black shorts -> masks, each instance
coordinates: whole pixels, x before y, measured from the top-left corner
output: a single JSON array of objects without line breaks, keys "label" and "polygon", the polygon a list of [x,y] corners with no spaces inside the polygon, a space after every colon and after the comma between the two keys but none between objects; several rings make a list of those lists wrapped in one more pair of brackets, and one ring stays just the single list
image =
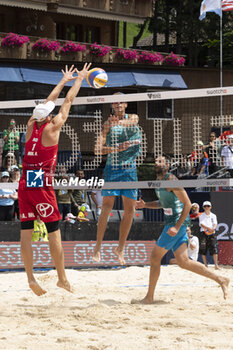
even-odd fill
[{"label": "black shorts", "polygon": [[204,255],[206,255],[208,250],[209,250],[210,255],[217,254],[217,240],[215,235],[214,234],[210,235],[206,235],[204,232],[200,232],[199,241],[199,254]]}]

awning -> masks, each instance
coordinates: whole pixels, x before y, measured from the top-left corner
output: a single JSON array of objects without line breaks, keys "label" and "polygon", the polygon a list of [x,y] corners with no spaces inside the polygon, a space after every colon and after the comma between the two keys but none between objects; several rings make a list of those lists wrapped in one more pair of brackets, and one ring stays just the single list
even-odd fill
[{"label": "awning", "polygon": [[8,0],[0,0],[0,5],[16,7],[18,7],[30,9],[36,10],[47,11],[47,3],[41,4],[33,2],[28,1],[24,1]]},{"label": "awning", "polygon": [[[160,70],[155,72],[155,69],[139,70],[134,69],[130,71],[107,71],[108,77],[108,81],[105,87],[138,87],[163,88],[182,89],[186,89],[187,87],[180,73],[172,71]],[[62,78],[62,71],[37,68],[11,67],[0,67],[0,81],[17,82],[31,82],[45,84],[56,85]],[[82,84],[82,87],[88,88],[89,86],[85,79]],[[74,82],[70,82],[67,86],[71,86]]]},{"label": "awning", "polygon": [[21,73],[20,68],[14,67],[0,67],[0,81],[11,82],[22,82],[24,81]]}]

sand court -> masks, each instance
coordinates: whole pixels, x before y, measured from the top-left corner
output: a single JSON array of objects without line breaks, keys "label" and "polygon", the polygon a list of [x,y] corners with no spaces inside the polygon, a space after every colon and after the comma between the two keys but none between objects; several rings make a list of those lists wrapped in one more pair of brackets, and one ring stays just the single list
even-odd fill
[{"label": "sand court", "polygon": [[[152,305],[134,305],[130,304],[132,298],[143,298],[147,290],[149,267],[131,267],[119,269],[105,269],[67,270],[67,275],[73,286],[74,290],[73,295],[56,287],[56,272],[52,270],[47,272],[39,272],[35,275],[42,287],[46,289],[48,293],[41,297],[34,296],[28,287],[25,272],[0,273],[0,290],[1,294],[0,311],[1,330],[0,335],[0,349],[10,349],[71,350],[76,349],[107,350],[176,349],[233,349],[232,335],[233,329],[232,317],[233,303],[232,288],[230,284],[228,300],[224,301],[221,289],[215,282],[183,270],[176,266],[162,266],[160,278],[156,294],[156,303]],[[233,281],[233,267],[223,267],[221,273]]]}]

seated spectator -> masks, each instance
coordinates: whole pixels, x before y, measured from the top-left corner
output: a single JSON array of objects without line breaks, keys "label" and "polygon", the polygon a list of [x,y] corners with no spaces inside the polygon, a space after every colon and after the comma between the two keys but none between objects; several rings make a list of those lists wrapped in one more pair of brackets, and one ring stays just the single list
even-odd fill
[{"label": "seated spectator", "polygon": [[20,173],[19,167],[16,165],[12,165],[10,168],[10,182],[19,182],[21,174]]},{"label": "seated spectator", "polygon": [[198,203],[192,203],[190,214],[190,218],[192,221],[196,221],[195,220],[199,222],[199,217],[202,213],[199,212],[199,210],[200,208]]},{"label": "seated spectator", "polygon": [[[79,209],[79,211],[77,216],[77,220],[79,220],[81,222],[89,221],[88,217],[87,219],[86,216],[87,207],[83,204]],[[89,209],[89,206],[88,207]]]},{"label": "seated spectator", "polygon": [[[65,188],[63,189],[55,190],[56,197],[59,211],[64,221],[67,215],[67,214],[71,212],[71,196],[72,190],[66,190]],[[66,179],[68,182],[69,180],[68,176],[61,176],[59,177],[62,181],[62,179]]]},{"label": "seated spectator", "polygon": [[[190,227],[187,227],[188,243],[188,255],[189,259],[196,261],[198,260],[199,246],[199,242],[198,237],[192,235]],[[170,258],[169,264],[177,264],[177,262],[175,258],[171,259]]]},{"label": "seated spectator", "polygon": [[216,133],[214,132],[210,132],[209,137],[209,141],[203,146],[203,150],[206,151],[207,154],[209,159],[209,174],[213,174],[215,172],[219,170],[219,168],[221,160],[221,142],[216,137]]},{"label": "seated spectator", "polygon": [[58,168],[58,176],[66,176],[67,174],[67,170],[65,166],[63,165],[59,165]]},{"label": "seated spectator", "polygon": [[208,176],[208,168],[209,162],[207,153],[203,150],[203,147],[204,145],[202,141],[198,141],[197,144],[197,150],[193,151],[191,155],[190,159],[192,166],[190,177],[195,178],[200,178]]},{"label": "seated spectator", "polygon": [[8,152],[3,160],[3,169],[9,172],[10,172],[10,167],[11,169],[12,165],[16,165],[17,164],[15,156],[12,152]]},{"label": "seated spectator", "polygon": [[41,220],[39,216],[38,216],[36,220],[34,220],[34,230],[32,236],[32,241],[35,242],[40,241],[44,241],[48,242],[48,234],[47,229],[45,223]]},{"label": "seated spectator", "polygon": [[77,220],[81,222],[88,221],[90,220],[87,217],[86,219],[85,209],[81,207],[79,212],[78,216],[74,216],[72,213],[68,213],[65,219],[65,221],[67,221],[71,223],[72,224],[74,224],[76,219]]},{"label": "seated spectator", "polygon": [[16,124],[14,119],[12,119],[11,118],[9,127],[3,131],[3,138],[4,144],[2,157],[4,161],[5,156],[9,153],[9,152],[14,154],[16,158],[16,164],[19,164],[19,137],[20,135],[18,131],[17,132],[15,126]]},{"label": "seated spectator", "polygon": [[222,158],[224,166],[227,167],[228,172],[229,172],[231,177],[233,177],[233,134],[228,136],[229,144],[229,145],[224,146],[221,153]]},{"label": "seated spectator", "polygon": [[[76,216],[78,215],[79,209],[83,204],[86,206],[87,210],[90,210],[89,207],[87,194],[87,190],[82,190],[76,189],[78,190],[73,190],[71,196],[71,200],[72,204],[71,209],[72,214]],[[85,178],[84,171],[82,170],[77,170],[76,174],[75,174],[78,179],[80,180]]]},{"label": "seated spectator", "polygon": [[191,167],[190,156],[186,155],[180,160],[180,161],[178,165],[177,172],[177,177],[180,179],[186,179],[190,178],[191,171]]},{"label": "seated spectator", "polygon": [[231,121],[229,126],[229,130],[224,131],[220,136],[219,139],[225,141],[227,141],[229,135],[233,135],[233,121]]},{"label": "seated spectator", "polygon": [[[14,202],[18,197],[18,195],[16,191],[11,189],[4,188],[0,189],[0,221],[13,221],[14,219]],[[1,175],[1,183],[5,183],[9,182],[10,176],[9,172],[5,171],[3,171]]]},{"label": "seated spectator", "polygon": [[91,195],[91,197],[96,207],[96,219],[98,222],[98,219],[101,213],[102,202],[103,202],[102,190],[92,190]]}]

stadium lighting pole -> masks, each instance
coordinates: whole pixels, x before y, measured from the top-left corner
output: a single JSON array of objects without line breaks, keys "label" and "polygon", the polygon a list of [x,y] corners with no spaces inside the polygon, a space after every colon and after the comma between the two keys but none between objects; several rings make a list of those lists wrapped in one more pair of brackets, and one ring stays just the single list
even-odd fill
[{"label": "stadium lighting pole", "polygon": [[[223,84],[223,78],[222,74],[223,66],[223,49],[222,44],[223,46],[222,39],[222,5],[221,7],[220,24],[220,88],[222,88]],[[220,131],[221,135],[223,131],[223,97],[224,96],[220,95]]]}]

